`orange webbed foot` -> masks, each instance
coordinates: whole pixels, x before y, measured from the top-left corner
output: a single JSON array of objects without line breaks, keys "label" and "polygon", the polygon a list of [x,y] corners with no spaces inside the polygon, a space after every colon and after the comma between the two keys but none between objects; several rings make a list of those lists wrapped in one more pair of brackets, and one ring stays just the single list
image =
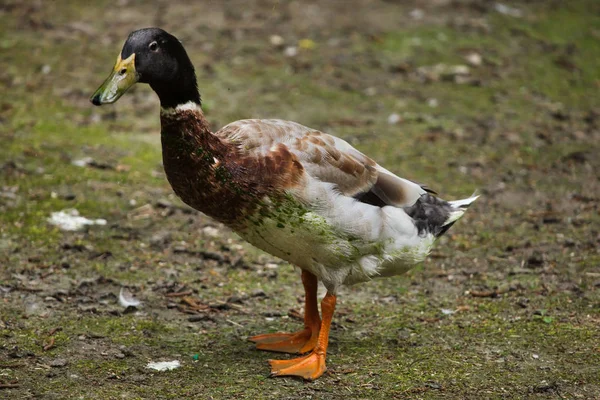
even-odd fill
[{"label": "orange webbed foot", "polygon": [[298,376],[308,380],[314,380],[320,377],[326,371],[325,354],[321,352],[312,351],[311,353],[305,356],[288,360],[269,360],[271,367],[271,376]]},{"label": "orange webbed foot", "polygon": [[271,376],[298,376],[308,380],[314,380],[322,376],[326,369],[325,361],[328,344],[330,326],[336,302],[336,296],[329,291],[321,303],[323,316],[319,333],[315,346],[311,353],[305,356],[289,360],[269,360],[271,367]]},{"label": "orange webbed foot", "polygon": [[256,343],[256,348],[260,350],[278,352],[291,353],[293,354],[298,353],[302,354],[312,350],[316,346],[318,335],[318,331],[307,327],[301,331],[294,333],[281,333],[257,335],[249,338],[248,340]]}]

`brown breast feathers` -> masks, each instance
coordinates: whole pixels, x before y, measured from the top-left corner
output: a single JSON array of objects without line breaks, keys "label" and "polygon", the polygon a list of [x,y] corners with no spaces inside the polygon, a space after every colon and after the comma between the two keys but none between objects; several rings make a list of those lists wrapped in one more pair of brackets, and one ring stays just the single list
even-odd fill
[{"label": "brown breast feathers", "polygon": [[204,117],[200,112],[192,110],[179,110],[173,113],[161,113],[161,136],[164,168],[168,179],[174,191],[185,203],[209,216],[234,228],[243,226],[246,217],[258,210],[266,196],[273,198],[283,195],[285,190],[298,184],[304,174],[303,167],[284,144],[275,145],[264,155],[245,155],[238,147],[227,142],[212,134]]}]

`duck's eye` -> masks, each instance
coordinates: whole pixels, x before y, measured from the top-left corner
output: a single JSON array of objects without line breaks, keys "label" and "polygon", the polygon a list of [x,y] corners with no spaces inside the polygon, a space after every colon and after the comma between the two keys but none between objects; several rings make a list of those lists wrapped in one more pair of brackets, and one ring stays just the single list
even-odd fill
[{"label": "duck's eye", "polygon": [[154,52],[158,50],[158,43],[155,41],[154,41],[149,44],[149,49]]}]

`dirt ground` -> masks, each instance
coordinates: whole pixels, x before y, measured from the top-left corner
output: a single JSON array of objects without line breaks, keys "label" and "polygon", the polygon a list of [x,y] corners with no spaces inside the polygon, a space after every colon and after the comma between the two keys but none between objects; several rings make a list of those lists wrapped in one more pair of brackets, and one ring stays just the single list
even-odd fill
[{"label": "dirt ground", "polygon": [[[600,399],[600,3],[594,0],[499,2],[476,0],[386,1],[132,1],[4,1],[0,8],[0,398],[13,399],[462,399],[529,398]],[[314,383],[292,378],[269,378],[268,359],[288,356],[258,352],[245,339],[252,334],[294,330],[302,323],[302,288],[297,269],[249,246],[229,230],[182,204],[172,193],[162,170],[159,141],[158,100],[148,87],[136,87],[115,105],[95,109],[87,99],[109,72],[129,31],[146,26],[160,26],[181,38],[196,67],[206,115],[215,129],[235,119],[272,117],[292,120],[342,137],[397,174],[427,185],[447,199],[467,197],[477,188],[483,196],[439,242],[429,260],[405,275],[342,289],[333,323],[327,373]],[[107,221],[78,231],[65,231],[48,222],[53,212],[75,208],[83,217]],[[180,368],[161,372],[146,367],[151,362],[178,360]],[[142,302],[138,307],[120,305],[120,291]]]}]

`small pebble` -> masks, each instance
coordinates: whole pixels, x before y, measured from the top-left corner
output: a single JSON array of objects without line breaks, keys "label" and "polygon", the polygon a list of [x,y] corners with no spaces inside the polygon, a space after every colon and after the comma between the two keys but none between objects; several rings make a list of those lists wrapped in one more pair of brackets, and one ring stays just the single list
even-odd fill
[{"label": "small pebble", "polygon": [[480,54],[475,52],[470,52],[472,53],[468,53],[465,57],[465,59],[469,65],[474,66],[474,67],[481,66],[482,62],[482,58]]},{"label": "small pebble", "polygon": [[271,45],[275,46],[276,47],[281,47],[284,43],[284,38],[279,35],[271,35],[269,39]]},{"label": "small pebble", "polygon": [[68,363],[69,362],[65,359],[59,358],[60,359],[55,359],[50,362],[50,366],[53,367],[58,368],[66,366]]},{"label": "small pebble", "polygon": [[387,119],[388,124],[393,125],[394,125],[400,122],[401,121],[401,117],[399,114],[395,113],[388,115],[388,121]]},{"label": "small pebble", "polygon": [[220,236],[220,230],[212,226],[207,226],[203,228],[202,229],[202,233],[207,236],[210,237],[216,237]]},{"label": "small pebble", "polygon": [[288,46],[284,51],[284,55],[288,57],[293,57],[297,56],[298,52],[298,48],[293,46]]}]

